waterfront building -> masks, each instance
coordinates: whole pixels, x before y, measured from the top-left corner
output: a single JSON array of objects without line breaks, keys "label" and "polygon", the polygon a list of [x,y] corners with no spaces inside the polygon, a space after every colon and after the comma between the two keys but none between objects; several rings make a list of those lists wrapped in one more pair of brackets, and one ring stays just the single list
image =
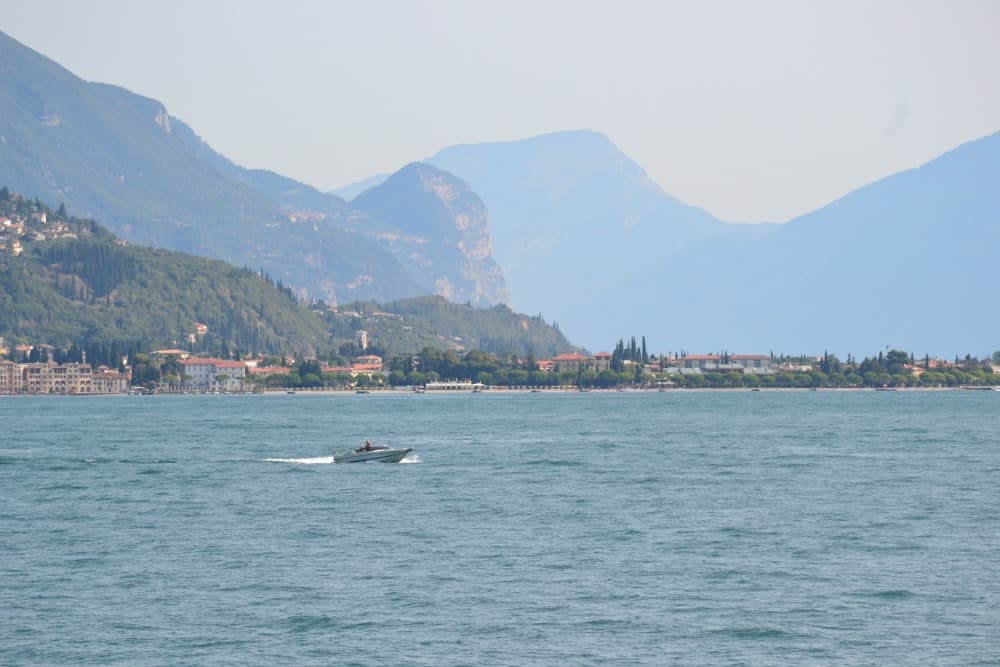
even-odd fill
[{"label": "waterfront building", "polygon": [[20,364],[5,360],[0,362],[0,394],[19,393],[23,391],[23,373]]},{"label": "waterfront building", "polygon": [[92,393],[92,374],[91,367],[86,364],[57,364],[52,362],[22,365],[23,386],[22,391],[37,394],[73,394]]},{"label": "waterfront building", "polygon": [[[184,376],[182,386],[201,391],[237,391],[242,389],[246,375],[246,364],[241,361],[235,361],[212,358],[200,358],[192,357],[177,362],[183,369]],[[219,376],[226,376],[222,381],[218,380]]]},{"label": "waterfront building", "polygon": [[93,393],[108,394],[112,394],[125,393],[128,389],[128,378],[127,374],[111,369],[107,366],[101,365],[92,372],[92,380],[91,385]]}]

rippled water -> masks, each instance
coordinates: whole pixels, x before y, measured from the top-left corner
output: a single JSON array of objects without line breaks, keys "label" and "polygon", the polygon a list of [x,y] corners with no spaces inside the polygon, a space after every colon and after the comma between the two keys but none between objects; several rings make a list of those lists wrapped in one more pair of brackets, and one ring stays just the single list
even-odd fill
[{"label": "rippled water", "polygon": [[[0,398],[0,663],[21,665],[142,664],[323,665],[711,665],[738,664],[997,665],[1000,652],[1000,392],[766,392],[742,393],[683,392],[646,394],[318,395],[80,398]],[[333,465],[330,454],[367,438],[415,448],[407,464]]]}]

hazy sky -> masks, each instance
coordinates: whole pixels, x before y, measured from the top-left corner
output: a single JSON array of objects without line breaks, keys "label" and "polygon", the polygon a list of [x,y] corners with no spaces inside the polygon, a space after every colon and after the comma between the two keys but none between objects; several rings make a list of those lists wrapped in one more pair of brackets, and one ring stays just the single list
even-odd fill
[{"label": "hazy sky", "polygon": [[1000,2],[654,2],[563,1],[443,2],[300,2],[0,0],[0,29],[88,80],[114,83],[161,101],[219,151],[244,166],[271,169],[326,190],[423,158],[450,144],[519,139],[554,130],[588,128],[603,132],[670,194],[730,221],[782,221],[819,206],[867,182],[922,163],[966,141],[1000,130]]}]

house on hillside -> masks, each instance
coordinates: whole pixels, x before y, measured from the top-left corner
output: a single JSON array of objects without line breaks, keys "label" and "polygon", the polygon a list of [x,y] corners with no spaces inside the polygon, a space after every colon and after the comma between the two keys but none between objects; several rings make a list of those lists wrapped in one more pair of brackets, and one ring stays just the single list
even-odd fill
[{"label": "house on hillside", "polygon": [[186,359],[190,357],[190,353],[187,351],[179,349],[162,349],[153,351],[152,354],[158,356],[176,356],[180,359]]}]

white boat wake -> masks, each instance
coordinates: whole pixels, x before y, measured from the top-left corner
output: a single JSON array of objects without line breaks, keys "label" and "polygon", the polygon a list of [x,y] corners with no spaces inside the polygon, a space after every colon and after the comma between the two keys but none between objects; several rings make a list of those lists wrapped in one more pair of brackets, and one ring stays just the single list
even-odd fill
[{"label": "white boat wake", "polygon": [[305,465],[309,465],[334,464],[334,457],[332,456],[326,456],[306,458],[267,458],[261,460],[264,462],[287,463]]}]

